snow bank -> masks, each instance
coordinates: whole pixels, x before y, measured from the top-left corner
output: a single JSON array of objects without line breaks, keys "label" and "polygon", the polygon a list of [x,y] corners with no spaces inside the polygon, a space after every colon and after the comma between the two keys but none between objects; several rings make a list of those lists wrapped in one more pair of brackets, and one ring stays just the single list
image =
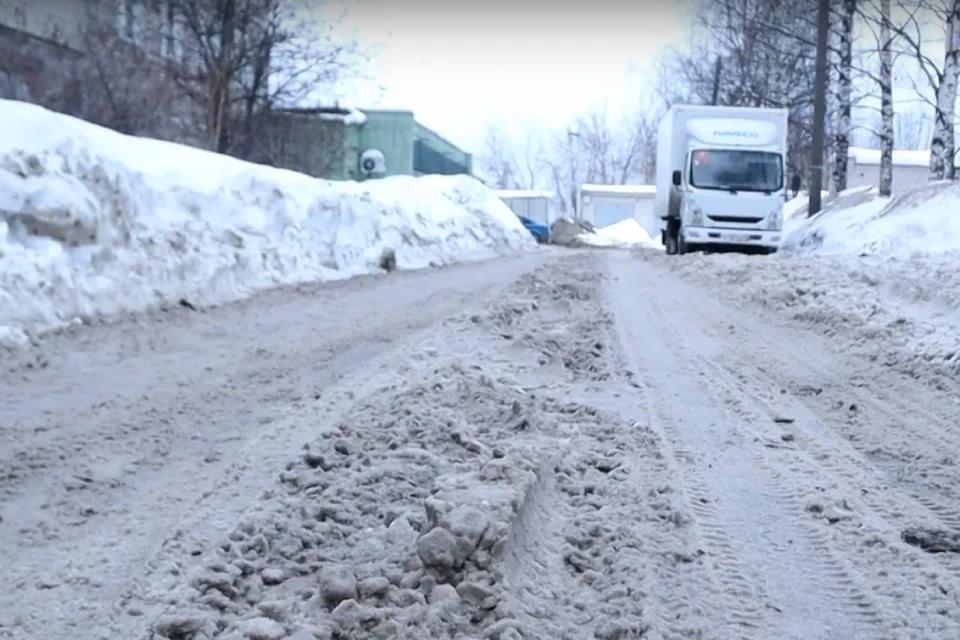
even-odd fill
[{"label": "snow bank", "polygon": [[806,219],[805,214],[791,218],[785,216],[785,236],[782,248],[787,251],[801,252],[875,254],[943,253],[960,249],[960,219],[953,213],[960,203],[960,185],[949,182],[937,182],[892,198],[882,198],[871,187],[863,187],[842,192],[817,215]]},{"label": "snow bank", "polygon": [[583,233],[577,238],[585,245],[597,247],[604,247],[627,248],[635,246],[662,247],[659,240],[654,240],[646,228],[633,218],[629,218],[616,223],[596,229],[595,233]]},{"label": "snow bank", "polygon": [[639,222],[632,218],[628,218],[614,224],[599,228],[591,237],[585,237],[584,242],[598,246],[628,246],[637,245],[654,246],[659,244],[652,239],[648,231]]},{"label": "snow bank", "polygon": [[477,181],[468,177],[398,177],[362,183],[339,183],[312,178],[166,142],[129,137],[28,104],[0,100],[0,327],[13,343],[24,329],[45,330],[79,318],[130,312],[185,298],[198,305],[239,299],[260,290],[284,284],[341,278],[375,271],[383,247],[395,248],[399,268],[414,268],[535,247],[534,241],[510,209]]}]

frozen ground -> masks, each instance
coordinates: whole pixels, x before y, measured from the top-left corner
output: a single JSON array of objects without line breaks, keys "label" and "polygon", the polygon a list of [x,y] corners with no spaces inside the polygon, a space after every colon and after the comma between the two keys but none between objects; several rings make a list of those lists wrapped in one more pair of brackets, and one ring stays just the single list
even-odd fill
[{"label": "frozen ground", "polygon": [[129,137],[28,104],[0,100],[0,346],[24,344],[39,331],[179,302],[202,306],[236,300],[279,285],[337,279],[378,271],[383,250],[392,249],[401,270],[533,249],[536,243],[505,204],[477,181],[468,177],[397,177],[360,183],[324,181],[166,142]]},{"label": "frozen ground", "polygon": [[667,260],[657,252],[546,251],[504,260],[276,291],[204,312],[173,311],[48,337],[8,368],[0,387],[3,430],[0,527],[0,637],[21,639],[168,638],[623,639],[634,638],[923,639],[960,637],[960,561],[955,553],[927,553],[918,547],[931,530],[960,528],[956,384],[944,378],[940,391],[864,356],[853,332],[813,333],[777,309],[744,305],[738,286],[723,277],[692,284],[670,270],[697,257]]}]

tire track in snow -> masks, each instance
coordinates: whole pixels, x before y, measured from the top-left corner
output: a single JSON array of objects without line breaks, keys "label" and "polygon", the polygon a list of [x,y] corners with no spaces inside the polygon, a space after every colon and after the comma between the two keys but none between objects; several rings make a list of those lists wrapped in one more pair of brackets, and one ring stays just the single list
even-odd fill
[{"label": "tire track in snow", "polygon": [[[642,344],[634,329],[640,324],[662,322],[662,318],[656,317],[654,309],[630,304],[622,290],[612,295],[622,351],[619,355],[632,378],[639,378],[642,397],[651,419],[652,427],[661,434],[678,469],[677,476],[683,487],[687,502],[696,519],[691,526],[695,527],[705,543],[706,550],[712,560],[712,580],[720,587],[717,598],[723,605],[717,608],[724,618],[726,637],[748,640],[763,640],[769,637],[767,620],[759,603],[767,598],[756,586],[756,576],[747,571],[733,543],[733,536],[724,524],[713,494],[698,469],[694,451],[687,446],[685,438],[674,417],[669,404],[664,397],[667,392],[664,384],[656,379],[652,370],[635,356],[637,345]],[[672,624],[671,618],[684,607],[685,603],[661,599],[660,621],[672,632],[678,631]],[[716,633],[720,629],[714,628],[711,632]]]},{"label": "tire track in snow", "polygon": [[[886,474],[867,458],[876,458],[875,450],[911,450],[898,443],[931,441],[935,450],[950,456],[960,445],[949,426],[927,406],[903,400],[911,393],[897,395],[885,385],[873,384],[868,394],[853,384],[842,388],[844,400],[819,392],[804,398],[788,391],[792,381],[777,380],[772,370],[801,371],[812,380],[831,380],[837,373],[817,358],[791,356],[788,364],[784,358],[782,344],[750,326],[749,334],[763,353],[780,367],[765,367],[730,352],[721,353],[719,359],[732,384],[744,395],[749,395],[757,406],[764,407],[768,422],[785,413],[796,416],[796,442],[811,454],[818,464],[862,491],[855,498],[883,521],[889,540],[899,541],[901,529],[912,526],[960,532],[960,513],[953,496],[937,496],[934,491],[911,490],[901,486],[889,489]],[[937,576],[941,567],[954,577],[960,580],[960,557],[952,553],[929,554],[903,544],[901,559],[919,574]],[[836,434],[844,432],[837,420],[837,406],[856,407],[852,414],[859,429],[843,439]],[[897,443],[864,444],[864,440],[878,436],[897,439]],[[960,583],[940,576],[941,580],[952,593],[960,593]],[[706,323],[705,306],[695,310]],[[897,375],[895,385],[901,383]]]},{"label": "tire track in snow", "polygon": [[[809,425],[823,422],[799,400],[781,402],[789,406],[791,415],[800,417],[795,422],[794,440],[817,461],[818,465],[837,477],[843,478],[848,486],[861,488],[854,500],[863,505],[883,522],[889,539],[894,540],[905,526],[923,526],[934,529],[940,527],[960,531],[960,510],[919,494],[904,494],[900,490],[887,488],[878,471],[843,440],[830,434],[828,429],[818,424],[814,436]],[[938,565],[960,580],[960,561],[955,554],[939,554],[933,556],[905,545],[902,560],[910,560],[912,569],[935,575]],[[749,396],[766,416],[768,422],[774,422],[783,412],[777,410],[777,403],[768,396],[736,382],[735,374],[724,367],[723,373],[742,395]],[[742,367],[749,367],[756,377],[775,385],[774,381],[763,372],[743,362],[737,362]],[[960,594],[960,582],[953,581],[950,589]],[[823,445],[824,440],[831,442],[832,447]],[[746,408],[740,407],[740,411],[749,412]]]},{"label": "tire track in snow", "polygon": [[[745,639],[764,638],[762,630],[765,624],[761,608],[756,604],[766,598],[754,586],[754,580],[747,577],[731,541],[732,535],[724,526],[714,498],[706,487],[706,483],[696,467],[694,453],[684,445],[684,439],[669,411],[664,406],[658,394],[648,392],[645,397],[647,409],[655,419],[654,428],[661,431],[672,448],[673,457],[680,467],[677,476],[684,479],[683,483],[690,508],[695,515],[697,527],[706,544],[715,563],[715,580],[721,584],[728,601],[726,608],[729,626],[740,631],[733,637]],[[657,382],[644,370],[642,377],[644,386],[648,389],[657,389]],[[675,613],[683,604],[670,602],[666,606],[668,613]],[[670,624],[670,616],[664,616],[665,623]]]},{"label": "tire track in snow", "polygon": [[[558,419],[567,424],[567,438],[560,451],[542,465],[513,526],[505,559],[508,601],[502,613],[527,621],[540,632],[532,637],[702,637],[709,627],[695,594],[703,582],[696,550],[676,506],[676,473],[664,451],[664,443],[643,420],[630,420],[637,412],[635,403],[625,403],[615,366],[606,355],[616,339],[593,284],[601,276],[595,256],[574,256],[559,269],[540,269],[518,280],[505,300],[472,322],[489,325],[503,347],[487,357],[492,361],[510,361],[550,396],[563,398],[572,414]],[[548,610],[557,607],[570,611],[577,620],[576,628],[557,629]],[[665,592],[670,594],[670,612],[663,611],[656,599]]]},{"label": "tire track in snow", "polygon": [[[752,445],[750,451],[756,465],[775,480],[772,487],[761,489],[770,500],[781,504],[791,520],[799,524],[816,553],[812,557],[814,570],[804,566],[808,580],[821,586],[831,597],[845,604],[847,611],[864,618],[866,623],[877,628],[883,627],[886,623],[880,613],[882,609],[856,577],[857,571],[835,551],[830,530],[814,522],[807,506],[817,487],[801,488],[797,486],[798,479],[781,472],[761,450]],[[765,435],[759,425],[755,413],[746,408],[740,401],[737,395],[749,395],[748,391],[732,382],[727,373],[704,358],[700,358],[700,364],[704,371],[708,371],[713,393],[736,414],[744,420],[743,424],[756,442],[763,442]],[[809,479],[821,479],[828,475],[820,473],[810,465],[801,472]],[[798,471],[795,461],[791,460],[793,473]],[[770,423],[777,415],[770,412]],[[729,398],[724,402],[721,398],[725,395]]]},{"label": "tire track in snow", "polygon": [[[823,570],[851,586],[859,581],[853,577],[860,574],[880,576],[884,584],[873,588],[884,596],[883,607],[863,589],[850,593],[845,602],[861,610],[868,620],[879,623],[883,616],[895,620],[898,613],[909,617],[891,625],[912,628],[913,638],[943,637],[960,633],[957,595],[960,584],[942,569],[957,576],[958,562],[950,553],[933,556],[899,541],[900,529],[890,523],[923,524],[923,519],[954,523],[957,511],[932,502],[909,498],[885,486],[874,467],[852,450],[851,446],[831,432],[797,399],[790,396],[764,371],[739,353],[717,349],[713,359],[693,352],[703,365],[704,386],[753,428],[753,439],[788,455],[790,443],[771,443],[769,427],[782,415],[795,416],[790,442],[800,448],[793,455],[763,456],[764,449],[752,448],[759,466],[788,486],[795,482],[797,473],[823,486],[831,477],[841,480],[837,484],[842,490],[860,486],[858,495],[850,497],[852,514],[861,514],[865,526],[843,527],[844,516],[831,526],[811,519],[808,509],[810,493],[780,492],[803,522],[805,531],[820,553],[835,559],[833,565],[821,565]],[[674,300],[674,318],[681,308],[685,317],[698,317],[698,323],[685,322],[681,332],[694,323],[718,345],[728,340],[709,327],[718,325],[725,311],[712,304],[700,305],[695,309]],[[775,357],[782,346],[751,326],[749,334],[761,342],[755,352]],[[841,558],[833,549],[845,534],[850,553]],[[771,388],[765,393],[756,388],[765,381]],[[927,627],[918,629],[920,619]],[[912,595],[912,602],[902,603]],[[689,338],[680,343],[692,344]]]},{"label": "tire track in snow", "polygon": [[[802,589],[806,594],[817,593],[820,597],[827,596],[836,617],[849,621],[849,632],[864,627],[880,628],[885,625],[879,613],[880,609],[855,578],[855,572],[833,549],[830,536],[813,522],[805,507],[816,488],[798,486],[796,477],[788,477],[771,465],[761,449],[752,444],[758,435],[749,416],[741,412],[742,421],[729,420],[745,431],[733,445],[749,455],[754,468],[763,472],[765,476],[756,477],[755,491],[770,505],[776,505],[780,515],[793,525],[797,525],[807,542],[803,560],[789,567],[789,571],[799,572],[797,583],[804,585]],[[722,376],[715,375],[708,360],[687,346],[697,341],[685,328],[679,328],[678,351],[682,352],[685,362],[696,365],[687,371],[690,376],[702,378],[701,389],[710,389],[707,394],[722,412],[730,401],[724,401],[724,396],[734,397],[739,392],[736,388],[722,383]],[[787,539],[787,544],[770,544],[785,555],[791,555],[788,545],[799,541]],[[752,522],[741,522],[741,531],[753,526]],[[651,308],[660,310],[656,302],[650,301]],[[862,618],[863,624],[852,622],[854,618]],[[738,518],[725,514],[728,520]],[[741,598],[751,592],[740,592]],[[772,605],[779,611],[784,611],[778,605]]]},{"label": "tire track in snow", "polygon": [[[810,491],[794,477],[783,475],[772,468],[753,440],[753,431],[729,413],[720,399],[702,391],[716,385],[716,380],[704,374],[703,356],[697,349],[712,351],[715,347],[690,331],[686,309],[660,309],[660,298],[670,303],[671,294],[659,294],[661,290],[649,285],[627,289],[624,285],[614,298],[645,295],[642,303],[619,309],[621,318],[628,318],[628,324],[646,331],[642,341],[635,338],[632,345],[638,357],[648,361],[646,381],[654,390],[674,390],[674,400],[662,402],[659,412],[665,429],[673,439],[689,442],[692,450],[678,444],[678,455],[703,470],[700,500],[718,500],[720,513],[703,506],[696,510],[705,522],[719,521],[723,542],[712,540],[724,550],[732,544],[734,557],[760,556],[750,572],[764,587],[736,594],[742,599],[761,595],[779,615],[761,614],[766,624],[760,637],[771,637],[772,627],[778,627],[778,637],[838,637],[836,633],[858,638],[865,631],[875,638],[882,617],[854,576],[804,509]],[[636,282],[632,267],[614,256],[610,265],[625,280]],[[720,562],[721,575],[730,576],[729,568]],[[726,577],[727,584],[735,584],[744,571],[734,578]],[[755,614],[740,603],[740,611]],[[732,510],[726,508],[726,500],[733,501]],[[744,513],[751,505],[758,512]],[[700,376],[699,384],[690,384]]]}]

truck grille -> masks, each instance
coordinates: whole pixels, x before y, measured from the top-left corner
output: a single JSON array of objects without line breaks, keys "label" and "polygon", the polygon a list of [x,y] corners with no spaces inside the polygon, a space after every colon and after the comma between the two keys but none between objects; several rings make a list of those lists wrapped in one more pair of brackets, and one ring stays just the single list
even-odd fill
[{"label": "truck grille", "polygon": [[726,223],[756,224],[760,222],[765,218],[761,217],[748,217],[726,216],[715,216],[709,215],[706,217],[715,222]]}]

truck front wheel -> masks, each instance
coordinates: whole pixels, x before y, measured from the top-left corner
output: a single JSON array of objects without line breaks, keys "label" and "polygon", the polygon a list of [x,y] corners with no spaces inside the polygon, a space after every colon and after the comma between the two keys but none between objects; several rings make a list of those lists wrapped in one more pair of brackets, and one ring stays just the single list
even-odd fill
[{"label": "truck front wheel", "polygon": [[671,219],[667,223],[665,230],[663,232],[663,242],[666,255],[677,255],[680,251],[680,237],[679,230],[680,224],[676,221]]}]

